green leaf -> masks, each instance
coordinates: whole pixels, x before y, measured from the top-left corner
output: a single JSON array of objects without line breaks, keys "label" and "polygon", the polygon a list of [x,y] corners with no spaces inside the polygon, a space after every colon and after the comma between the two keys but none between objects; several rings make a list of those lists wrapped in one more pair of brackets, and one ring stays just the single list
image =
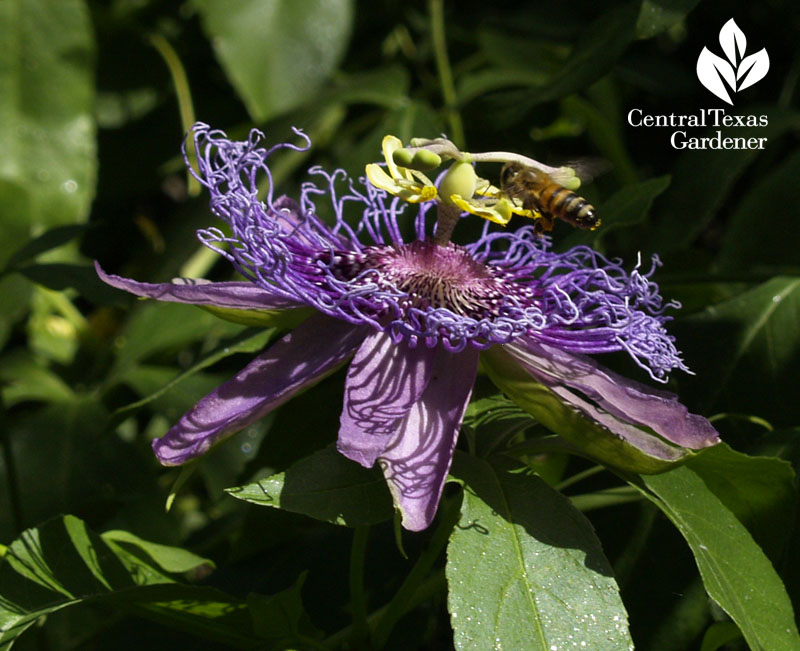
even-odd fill
[{"label": "green leaf", "polygon": [[[781,165],[771,169],[758,184],[738,201],[726,229],[717,263],[720,273],[733,273],[748,269],[761,269],[770,270],[784,268],[800,269],[797,244],[800,240],[800,222],[797,218],[797,207],[800,203],[800,187],[796,182],[800,175],[800,151],[791,156]],[[753,246],[753,240],[757,236],[759,246]],[[765,224],[765,209],[769,213]]]},{"label": "green leaf", "polygon": [[6,651],[22,633],[40,618],[63,608],[84,603],[95,603],[150,618],[227,645],[252,646],[255,635],[244,604],[216,590],[177,584],[152,565],[114,545],[110,546],[99,536],[87,528],[84,522],[72,516],[62,516],[48,521],[36,528],[26,530],[8,548],[0,569],[0,585],[4,586],[0,605],[0,650]]},{"label": "green leaf", "polygon": [[6,406],[11,406],[19,402],[30,400],[34,400],[50,402],[69,402],[73,400],[75,395],[71,387],[58,376],[26,351],[16,350],[0,359],[0,382],[4,385],[2,391],[2,399]]},{"label": "green leaf", "polygon": [[218,58],[230,81],[241,97],[253,119],[262,122],[309,100],[336,68],[343,55],[349,39],[354,12],[352,0],[240,0],[233,11],[229,5],[211,0],[195,0],[205,30],[213,44]]},{"label": "green leaf", "polygon": [[7,263],[7,267],[13,267],[34,258],[40,254],[61,246],[80,236],[85,232],[87,227],[84,225],[69,225],[65,226],[58,226],[47,231],[24,245],[13,254],[9,259]]},{"label": "green leaf", "polygon": [[680,342],[686,358],[697,374],[697,378],[687,378],[684,382],[696,401],[710,411],[712,406],[719,411],[756,414],[777,426],[789,426],[800,422],[800,403],[796,398],[796,380],[800,375],[800,330],[795,326],[800,320],[800,278],[777,277],[737,296],[676,322],[672,329]]},{"label": "green leaf", "polygon": [[789,649],[800,648],[800,636],[795,625],[792,607],[784,586],[769,560],[737,517],[706,483],[702,475],[687,465],[660,475],[645,476],[635,483],[645,495],[658,506],[680,531],[692,550],[707,592],[737,624],[751,649]]},{"label": "green leaf", "polygon": [[34,282],[56,291],[73,288],[90,301],[98,305],[106,305],[119,303],[120,295],[118,291],[100,281],[93,266],[64,263],[44,263],[40,264],[29,264],[17,269],[18,272]]},{"label": "green leaf", "polygon": [[257,504],[304,514],[320,520],[352,527],[382,522],[393,517],[392,501],[381,472],[377,468],[367,469],[347,459],[332,448],[326,448],[296,463],[286,471],[248,485],[226,489],[232,496]]},{"label": "green leaf", "polygon": [[198,310],[194,305],[149,301],[142,304],[130,318],[120,340],[120,345],[115,365],[109,376],[109,382],[118,380],[117,376],[125,372],[132,366],[156,352],[175,347],[184,346],[194,341],[210,337],[214,338],[238,334],[242,327],[217,319],[206,311]]},{"label": "green leaf", "polygon": [[542,103],[560,98],[582,90],[591,85],[607,73],[635,37],[635,25],[639,9],[638,3],[628,2],[603,12],[597,20],[587,27],[579,37],[574,48],[561,67],[546,80],[540,83],[532,85],[533,92],[527,95],[523,103],[526,109]]},{"label": "green leaf", "polygon": [[460,522],[453,531],[447,553],[448,604],[457,649],[524,649],[548,651],[555,648],[631,649],[632,643],[627,627],[627,615],[611,570],[590,523],[561,495],[536,476],[509,472],[505,466],[494,466],[476,458],[457,454],[452,474],[465,483],[465,491]]},{"label": "green leaf", "polygon": [[[0,125],[0,202],[4,207],[4,221],[18,234],[28,236],[31,228],[38,229],[85,220],[94,194],[96,173],[94,107],[94,40],[87,4],[81,0],[65,0],[55,3],[45,0],[9,0],[0,4]],[[20,240],[6,234],[0,243],[0,260],[19,246]]]},{"label": "green leaf", "polygon": [[573,444],[587,456],[609,466],[640,473],[662,472],[675,464],[683,461],[692,455],[690,451],[663,442],[653,435],[641,430],[641,441],[647,445],[648,453],[596,424],[568,405],[547,387],[537,382],[517,364],[498,345],[483,353],[481,358],[488,374],[496,386],[523,409],[551,431]]},{"label": "green leaf", "polygon": [[[672,171],[672,185],[659,204],[662,208],[657,228],[652,229],[651,249],[664,253],[682,250],[696,239],[720,208],[735,186],[739,178],[759,154],[759,150],[741,149],[735,150],[708,149],[704,150],[687,150],[680,156]],[[767,115],[768,127],[738,127],[725,129],[725,137],[767,137],[772,144],[788,131],[800,129],[800,113],[761,106],[741,108],[741,114]]]},{"label": "green leaf", "polygon": [[756,457],[736,452],[724,443],[705,450],[687,463],[687,467],[691,468],[714,494],[748,529],[755,540],[770,558],[777,563],[787,545],[797,513],[797,492],[795,486],[795,474],[789,462],[770,457]]},{"label": "green leaf", "polygon": [[307,576],[307,572],[303,572],[295,583],[289,588],[276,594],[268,596],[257,594],[249,594],[247,601],[253,620],[253,627],[260,637],[271,641],[282,649],[298,646],[298,642],[302,642],[304,637],[320,637],[319,633],[313,626],[310,619],[303,606],[301,591]]},{"label": "green leaf", "polygon": [[[177,374],[175,369],[169,366],[169,369],[145,367],[132,367],[118,376],[118,381],[127,382],[145,397],[140,400],[120,408],[114,412],[113,419],[117,421],[165,395],[169,391],[206,368],[227,357],[237,353],[257,353],[263,349],[273,334],[270,330],[248,330],[224,342],[214,351],[185,371]],[[194,403],[200,394],[196,386],[188,390],[190,402]]]},{"label": "green leaf", "polygon": [[652,37],[668,29],[683,19],[698,4],[699,0],[643,0],[636,27],[637,36],[643,39]]},{"label": "green leaf", "polygon": [[214,562],[181,548],[149,542],[127,531],[121,530],[110,530],[100,535],[106,543],[111,543],[113,548],[132,546],[141,549],[164,571],[172,573],[184,573],[204,565],[214,567]]},{"label": "green leaf", "polygon": [[665,191],[669,185],[671,177],[669,175],[646,180],[623,188],[615,193],[607,200],[598,206],[598,213],[601,217],[602,223],[598,231],[594,232],[576,230],[564,239],[558,248],[562,250],[581,244],[588,244],[614,230],[631,226],[640,223],[646,219],[655,198]]}]

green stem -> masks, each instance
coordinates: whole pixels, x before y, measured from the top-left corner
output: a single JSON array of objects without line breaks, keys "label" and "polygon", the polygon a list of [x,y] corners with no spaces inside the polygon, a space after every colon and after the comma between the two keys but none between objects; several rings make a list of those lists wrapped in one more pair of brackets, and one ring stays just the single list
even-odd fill
[{"label": "green stem", "polygon": [[10,439],[10,434],[6,416],[5,407],[0,397],[0,446],[2,446],[3,461],[5,468],[6,481],[12,521],[15,533],[20,533],[23,528],[23,518],[22,513],[21,500],[17,470]]},{"label": "green stem", "polygon": [[355,648],[361,647],[368,635],[367,612],[367,603],[364,582],[364,574],[366,550],[369,533],[369,526],[359,526],[354,529],[350,558],[350,571],[349,582],[353,623],[352,636],[351,640]]},{"label": "green stem", "polygon": [[555,487],[556,490],[561,491],[570,486],[596,474],[605,470],[605,467],[600,465],[596,465],[565,479],[557,485]]},{"label": "green stem", "polygon": [[[147,37],[149,42],[159,53],[169,69],[177,97],[183,132],[188,135],[195,121],[195,117],[188,79],[184,68],[175,50],[165,38],[158,34],[151,34]],[[190,197],[198,196],[201,190],[200,183],[187,169],[187,192]],[[189,160],[196,167],[196,154],[194,146],[194,141],[190,138],[186,138],[186,152]]]},{"label": "green stem", "polygon": [[[442,569],[433,574],[421,584],[412,597],[408,604],[408,611],[429,600],[434,595],[441,592],[446,586],[446,579],[444,570]],[[322,646],[329,649],[340,649],[346,641],[352,637],[353,625],[341,629],[324,640]],[[370,614],[367,618],[368,625],[373,626],[382,618],[388,609],[388,605],[384,605]]]},{"label": "green stem", "polygon": [[431,28],[434,52],[447,118],[454,142],[462,149],[465,145],[465,137],[461,117],[457,109],[457,101],[452,72],[447,52],[443,11],[443,0],[429,0],[429,10],[431,22]]},{"label": "green stem", "polygon": [[372,633],[372,648],[379,649],[384,647],[396,623],[413,607],[414,599],[425,582],[432,567],[441,554],[460,515],[460,499],[447,500],[440,503],[439,524],[428,546],[420,556],[398,591],[387,605],[386,610],[377,622]]}]

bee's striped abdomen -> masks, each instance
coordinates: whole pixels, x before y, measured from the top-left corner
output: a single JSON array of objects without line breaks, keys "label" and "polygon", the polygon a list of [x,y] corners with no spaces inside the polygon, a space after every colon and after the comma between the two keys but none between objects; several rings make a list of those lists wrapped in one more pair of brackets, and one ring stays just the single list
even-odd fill
[{"label": "bee's striped abdomen", "polygon": [[543,208],[552,215],[580,228],[593,229],[599,225],[599,220],[592,205],[574,192],[552,182],[546,186],[540,194],[540,203]]}]

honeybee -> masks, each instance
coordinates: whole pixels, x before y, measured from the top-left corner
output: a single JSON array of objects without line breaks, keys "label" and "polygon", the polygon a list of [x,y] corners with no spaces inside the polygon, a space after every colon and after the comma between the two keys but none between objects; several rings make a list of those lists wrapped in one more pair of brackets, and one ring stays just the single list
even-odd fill
[{"label": "honeybee", "polygon": [[553,229],[555,219],[560,219],[580,229],[595,230],[601,223],[594,207],[586,200],[559,183],[544,171],[515,162],[509,162],[504,165],[501,172],[501,190],[507,197],[521,200],[524,209],[538,211],[542,217],[536,220],[535,227],[537,234]]}]

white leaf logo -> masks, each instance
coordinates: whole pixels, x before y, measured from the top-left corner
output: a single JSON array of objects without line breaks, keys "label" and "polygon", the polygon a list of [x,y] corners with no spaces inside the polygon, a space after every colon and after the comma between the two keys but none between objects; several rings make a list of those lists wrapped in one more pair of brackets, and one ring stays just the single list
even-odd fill
[{"label": "white leaf logo", "polygon": [[731,92],[735,93],[753,85],[762,79],[769,71],[769,57],[764,47],[753,55],[745,56],[747,42],[745,35],[732,18],[720,29],[719,40],[726,59],[718,56],[704,46],[697,60],[697,75],[702,84],[717,97],[732,105]]}]

